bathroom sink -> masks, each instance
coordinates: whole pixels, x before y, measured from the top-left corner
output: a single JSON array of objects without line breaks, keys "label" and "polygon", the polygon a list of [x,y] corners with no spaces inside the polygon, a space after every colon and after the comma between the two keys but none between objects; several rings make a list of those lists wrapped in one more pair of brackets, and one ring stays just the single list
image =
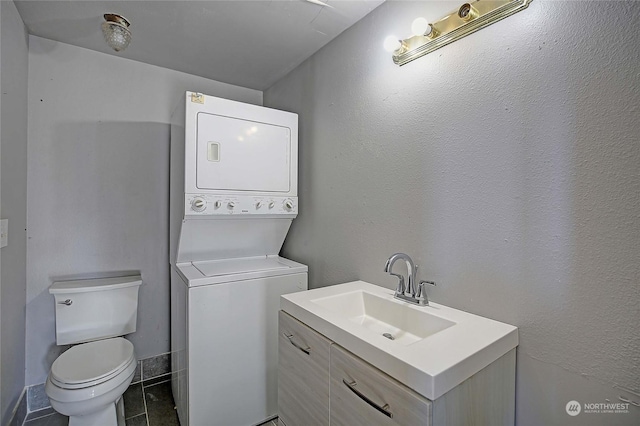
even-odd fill
[{"label": "bathroom sink", "polygon": [[344,316],[348,320],[401,345],[410,345],[454,325],[454,322],[436,316],[423,309],[414,309],[408,304],[394,299],[390,300],[379,296],[373,293],[362,290],[358,290],[326,297],[310,300],[314,303],[328,310]]},{"label": "bathroom sink", "polygon": [[514,326],[432,302],[427,306],[416,306],[394,298],[392,290],[362,281],[355,281],[281,296],[281,309],[354,354],[431,400],[435,400],[507,353],[518,345],[518,329]]}]

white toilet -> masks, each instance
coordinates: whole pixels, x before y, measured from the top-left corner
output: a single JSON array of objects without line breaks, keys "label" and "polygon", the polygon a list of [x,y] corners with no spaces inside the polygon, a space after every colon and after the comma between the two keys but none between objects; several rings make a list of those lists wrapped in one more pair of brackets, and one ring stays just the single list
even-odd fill
[{"label": "white toilet", "polygon": [[58,345],[75,344],[54,361],[45,385],[45,391],[54,409],[60,413],[69,416],[69,426],[124,426],[124,406],[122,396],[132,381],[137,363],[133,345],[122,336],[136,331],[138,291],[142,282],[140,275],[123,277],[56,282],[48,290],[55,297],[56,337]]}]

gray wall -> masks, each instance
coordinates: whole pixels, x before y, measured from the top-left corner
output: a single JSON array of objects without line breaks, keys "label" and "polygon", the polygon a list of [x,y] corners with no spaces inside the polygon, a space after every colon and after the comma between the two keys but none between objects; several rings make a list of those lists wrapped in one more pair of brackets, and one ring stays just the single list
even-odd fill
[{"label": "gray wall", "polygon": [[169,351],[168,181],[169,177],[169,125],[171,112],[184,91],[191,90],[255,104],[262,104],[262,92],[225,84],[32,36],[29,48],[29,116],[27,286],[27,384],[43,383],[50,366],[62,349],[55,345],[54,304],[48,289],[54,279],[118,273],[122,271],[140,270],[144,281],[140,294],[137,332],[130,336],[139,359]]},{"label": "gray wall", "polygon": [[6,424],[25,384],[25,316],[26,294],[26,226],[27,174],[27,84],[28,60],[28,36],[22,20],[17,11],[13,1],[1,1],[0,5],[1,11],[1,39],[0,52],[2,67],[0,78],[1,95],[0,176],[0,217],[9,221],[9,245],[1,249],[0,276],[0,374],[1,379],[0,394],[0,423]]},{"label": "gray wall", "polygon": [[619,395],[640,402],[640,307],[640,73],[640,36],[634,29],[640,18],[640,4],[609,2],[551,2],[535,0],[528,9],[405,66],[396,67],[381,43],[388,34],[409,35],[412,20],[419,15],[436,19],[460,4],[436,2],[389,2],[381,6],[264,93],[265,105],[300,113],[300,210],[281,253],[309,265],[311,288],[362,279],[393,289],[396,280],[381,271],[388,256],[397,251],[408,252],[420,266],[419,278],[435,280],[439,286],[429,289],[430,297],[437,302],[518,326],[520,331],[517,385],[517,419],[519,425],[584,424],[640,424],[640,407],[629,406],[629,414],[567,416],[566,402],[618,402]]}]

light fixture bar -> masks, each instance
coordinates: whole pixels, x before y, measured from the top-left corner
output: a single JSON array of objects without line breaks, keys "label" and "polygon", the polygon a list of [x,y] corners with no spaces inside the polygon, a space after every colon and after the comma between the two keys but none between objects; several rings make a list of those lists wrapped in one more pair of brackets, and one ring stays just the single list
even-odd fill
[{"label": "light fixture bar", "polygon": [[462,4],[460,8],[431,25],[432,30],[430,35],[420,35],[411,37],[402,41],[402,46],[393,53],[393,62],[401,66],[431,52],[509,16],[526,8],[532,0],[508,0],[496,1],[478,0],[476,1]]}]

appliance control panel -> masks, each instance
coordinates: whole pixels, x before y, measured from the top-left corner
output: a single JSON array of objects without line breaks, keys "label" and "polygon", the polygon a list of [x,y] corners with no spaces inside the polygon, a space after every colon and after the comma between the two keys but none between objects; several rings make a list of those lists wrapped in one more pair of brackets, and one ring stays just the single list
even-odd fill
[{"label": "appliance control panel", "polygon": [[250,215],[296,215],[298,211],[297,197],[257,196],[198,194],[185,194],[185,215],[209,216]]}]

